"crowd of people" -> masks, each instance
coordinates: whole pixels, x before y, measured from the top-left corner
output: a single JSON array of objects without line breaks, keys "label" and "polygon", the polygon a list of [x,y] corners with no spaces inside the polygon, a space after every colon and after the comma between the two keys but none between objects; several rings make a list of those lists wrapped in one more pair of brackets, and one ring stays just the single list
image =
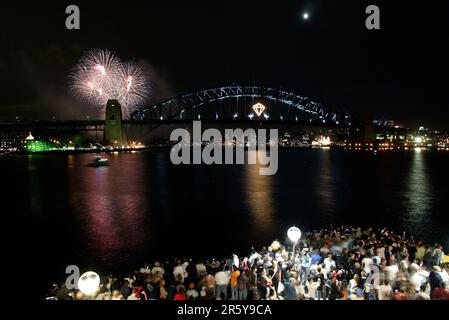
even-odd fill
[{"label": "crowd of people", "polygon": [[276,240],[269,246],[258,252],[254,250],[244,257],[233,256],[225,259],[197,260],[183,259],[177,260],[172,264],[164,264],[159,261],[145,264],[143,268],[124,278],[104,277],[96,293],[88,296],[76,289],[70,290],[62,282],[52,293],[55,299],[96,300],[442,300],[449,300],[448,258],[444,253],[442,244],[425,244],[404,234],[397,234],[387,229],[341,227],[327,229],[307,234],[295,245],[284,245]]}]

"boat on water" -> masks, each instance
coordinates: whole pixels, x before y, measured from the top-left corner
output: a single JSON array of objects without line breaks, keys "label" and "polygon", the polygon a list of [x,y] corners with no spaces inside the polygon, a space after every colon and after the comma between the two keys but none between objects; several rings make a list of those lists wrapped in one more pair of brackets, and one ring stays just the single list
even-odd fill
[{"label": "boat on water", "polygon": [[107,158],[103,158],[99,156],[95,156],[93,160],[87,165],[90,166],[95,167],[108,166],[109,164],[109,160]]}]

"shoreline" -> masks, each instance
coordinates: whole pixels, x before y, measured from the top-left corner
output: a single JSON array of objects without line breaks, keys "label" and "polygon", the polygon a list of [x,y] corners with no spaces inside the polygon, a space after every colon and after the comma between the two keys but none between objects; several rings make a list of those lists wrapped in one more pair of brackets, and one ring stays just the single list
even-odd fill
[{"label": "shoreline", "polygon": [[[0,151],[0,155],[30,155],[37,154],[35,155],[76,154],[84,154],[88,153],[92,154],[105,153],[111,153],[120,152],[118,153],[135,152],[150,151],[156,149],[170,149],[173,145],[168,144],[166,145],[152,145],[140,148],[126,148],[104,149],[94,149],[56,150],[32,152],[22,151]],[[409,148],[391,148],[381,149],[362,147],[354,147],[336,146],[328,147],[306,146],[290,146],[287,145],[283,146],[279,146],[278,149],[312,150],[338,150],[358,152],[384,153],[389,152],[413,152],[411,151],[440,152],[449,151],[449,148],[427,148],[423,147]],[[223,148],[227,148],[226,146],[222,146]],[[245,147],[245,151],[247,151],[247,147]]]}]

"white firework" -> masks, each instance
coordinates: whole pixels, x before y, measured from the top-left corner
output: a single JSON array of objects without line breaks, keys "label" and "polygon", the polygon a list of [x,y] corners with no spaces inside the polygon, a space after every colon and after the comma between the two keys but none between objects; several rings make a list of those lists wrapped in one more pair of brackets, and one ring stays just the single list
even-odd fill
[{"label": "white firework", "polygon": [[69,83],[72,94],[77,98],[97,106],[103,111],[108,100],[113,99],[118,100],[122,107],[123,116],[128,117],[131,111],[144,104],[150,95],[150,84],[149,79],[140,67],[134,62],[122,62],[112,51],[96,49],[87,52],[83,55],[78,63],[69,75]]},{"label": "white firework", "polygon": [[148,78],[138,64],[133,61],[123,63],[120,70],[120,77],[118,78],[120,82],[117,87],[119,90],[117,97],[117,99],[121,104],[127,106],[124,108],[125,116],[128,116],[133,110],[147,101],[150,95],[150,83]]}]

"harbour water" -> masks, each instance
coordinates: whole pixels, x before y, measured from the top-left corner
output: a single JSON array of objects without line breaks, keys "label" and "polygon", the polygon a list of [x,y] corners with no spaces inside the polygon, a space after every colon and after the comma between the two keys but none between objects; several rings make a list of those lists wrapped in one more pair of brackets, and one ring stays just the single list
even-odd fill
[{"label": "harbour water", "polygon": [[22,270],[31,270],[37,274],[33,290],[42,294],[52,282],[61,279],[67,265],[77,264],[83,270],[91,269],[101,272],[113,272],[130,271],[147,261],[185,256],[224,256],[233,253],[246,253],[253,246],[257,248],[268,244],[274,239],[285,240],[285,231],[293,224],[306,231],[330,225],[385,226],[396,230],[409,232],[419,239],[432,242],[442,242],[447,250],[449,246],[449,169],[449,152],[411,151],[373,153],[338,150],[306,149],[279,149],[279,172],[273,176],[261,176],[257,165],[224,165],[220,166],[192,165],[176,166],[171,164],[168,149],[161,148],[143,152],[100,154],[109,159],[109,166],[92,167],[88,165],[92,160],[93,154],[13,155],[0,157],[2,208],[6,228],[15,234],[7,239],[16,243],[14,251],[6,250]]}]

